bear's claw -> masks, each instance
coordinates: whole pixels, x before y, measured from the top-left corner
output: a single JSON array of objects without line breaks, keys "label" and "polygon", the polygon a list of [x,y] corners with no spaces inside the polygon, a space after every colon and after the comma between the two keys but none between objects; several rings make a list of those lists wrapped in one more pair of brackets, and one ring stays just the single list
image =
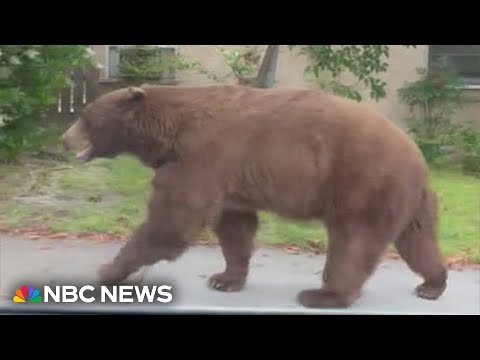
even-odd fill
[{"label": "bear's claw", "polygon": [[225,273],[220,273],[211,276],[208,281],[208,286],[213,289],[226,292],[236,292],[242,290],[245,284],[245,278],[242,277],[229,275]]}]

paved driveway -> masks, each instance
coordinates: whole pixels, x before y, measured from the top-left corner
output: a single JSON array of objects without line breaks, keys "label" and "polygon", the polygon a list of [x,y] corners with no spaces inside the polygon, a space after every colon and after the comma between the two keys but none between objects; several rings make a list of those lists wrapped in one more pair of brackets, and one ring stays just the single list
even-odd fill
[{"label": "paved driveway", "polygon": [[241,293],[224,293],[211,290],[205,285],[209,275],[223,269],[224,264],[220,249],[216,247],[193,247],[175,263],[159,263],[146,269],[143,275],[143,282],[152,285],[172,284],[174,291],[174,300],[169,304],[147,303],[109,304],[102,303],[82,304],[19,304],[12,301],[15,289],[24,284],[35,284],[39,285],[54,284],[68,285],[77,284],[96,284],[96,271],[99,265],[110,260],[119,248],[120,244],[111,242],[100,243],[78,240],[30,240],[0,235],[0,305],[5,311],[27,309],[34,311],[45,308],[61,311],[90,311],[94,310],[111,311],[158,312],[199,312],[220,311],[225,312],[312,313],[368,314],[372,313],[403,314],[480,314],[480,271],[471,269],[450,272],[449,286],[443,297],[437,301],[422,300],[413,295],[413,290],[420,280],[399,260],[385,260],[366,285],[363,297],[347,310],[311,310],[300,307],[294,300],[298,290],[320,286],[321,271],[325,260],[324,256],[308,254],[291,254],[275,249],[258,249],[253,259],[248,285]]}]

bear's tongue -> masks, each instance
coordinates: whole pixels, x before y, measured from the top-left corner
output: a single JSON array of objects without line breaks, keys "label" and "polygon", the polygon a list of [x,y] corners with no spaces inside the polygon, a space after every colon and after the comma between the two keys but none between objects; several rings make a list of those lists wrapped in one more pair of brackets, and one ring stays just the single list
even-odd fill
[{"label": "bear's tongue", "polygon": [[78,160],[85,161],[89,160],[90,155],[92,148],[92,146],[90,145],[85,148],[85,149],[81,151],[76,154],[76,157]]}]

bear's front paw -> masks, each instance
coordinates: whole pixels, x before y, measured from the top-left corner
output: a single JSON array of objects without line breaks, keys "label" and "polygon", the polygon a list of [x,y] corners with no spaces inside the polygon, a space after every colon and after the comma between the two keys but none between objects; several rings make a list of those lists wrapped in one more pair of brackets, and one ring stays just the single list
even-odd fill
[{"label": "bear's front paw", "polygon": [[244,288],[246,280],[245,276],[228,274],[224,272],[224,273],[215,274],[210,277],[208,281],[208,286],[213,289],[221,291],[230,292],[234,292],[242,290]]},{"label": "bear's front paw", "polygon": [[122,281],[123,280],[127,277],[127,274],[118,266],[112,263],[108,263],[101,266],[98,272],[99,277],[101,283],[106,285]]}]

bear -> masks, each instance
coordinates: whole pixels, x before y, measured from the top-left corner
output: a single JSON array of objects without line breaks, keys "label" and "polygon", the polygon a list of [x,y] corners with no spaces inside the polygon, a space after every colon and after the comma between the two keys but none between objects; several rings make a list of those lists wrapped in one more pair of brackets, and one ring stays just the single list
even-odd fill
[{"label": "bear", "polygon": [[365,283],[374,272],[389,244],[393,244],[410,269],[423,278],[414,291],[419,298],[437,300],[447,288],[447,273],[437,241],[437,197],[429,184],[427,163],[415,143],[403,129],[367,105],[318,89],[276,87],[264,89],[233,85],[169,86],[145,84],[141,86],[129,86],[103,94],[87,105],[74,123],[62,136],[67,151],[75,151],[79,161],[87,162],[97,158],[113,158],[121,154],[130,154],[154,171],[146,217],[113,259],[98,270],[102,284],[109,284],[122,281],[142,267],[160,262],[177,260],[192,244],[192,239],[208,226],[217,235],[225,263],[224,270],[211,275],[207,283],[210,288],[221,291],[241,291],[246,285],[256,232],[259,226],[258,211],[272,212],[286,219],[318,220],[325,226],[328,236],[326,260],[320,285],[296,293],[296,302],[305,308],[348,308],[359,298]]}]

